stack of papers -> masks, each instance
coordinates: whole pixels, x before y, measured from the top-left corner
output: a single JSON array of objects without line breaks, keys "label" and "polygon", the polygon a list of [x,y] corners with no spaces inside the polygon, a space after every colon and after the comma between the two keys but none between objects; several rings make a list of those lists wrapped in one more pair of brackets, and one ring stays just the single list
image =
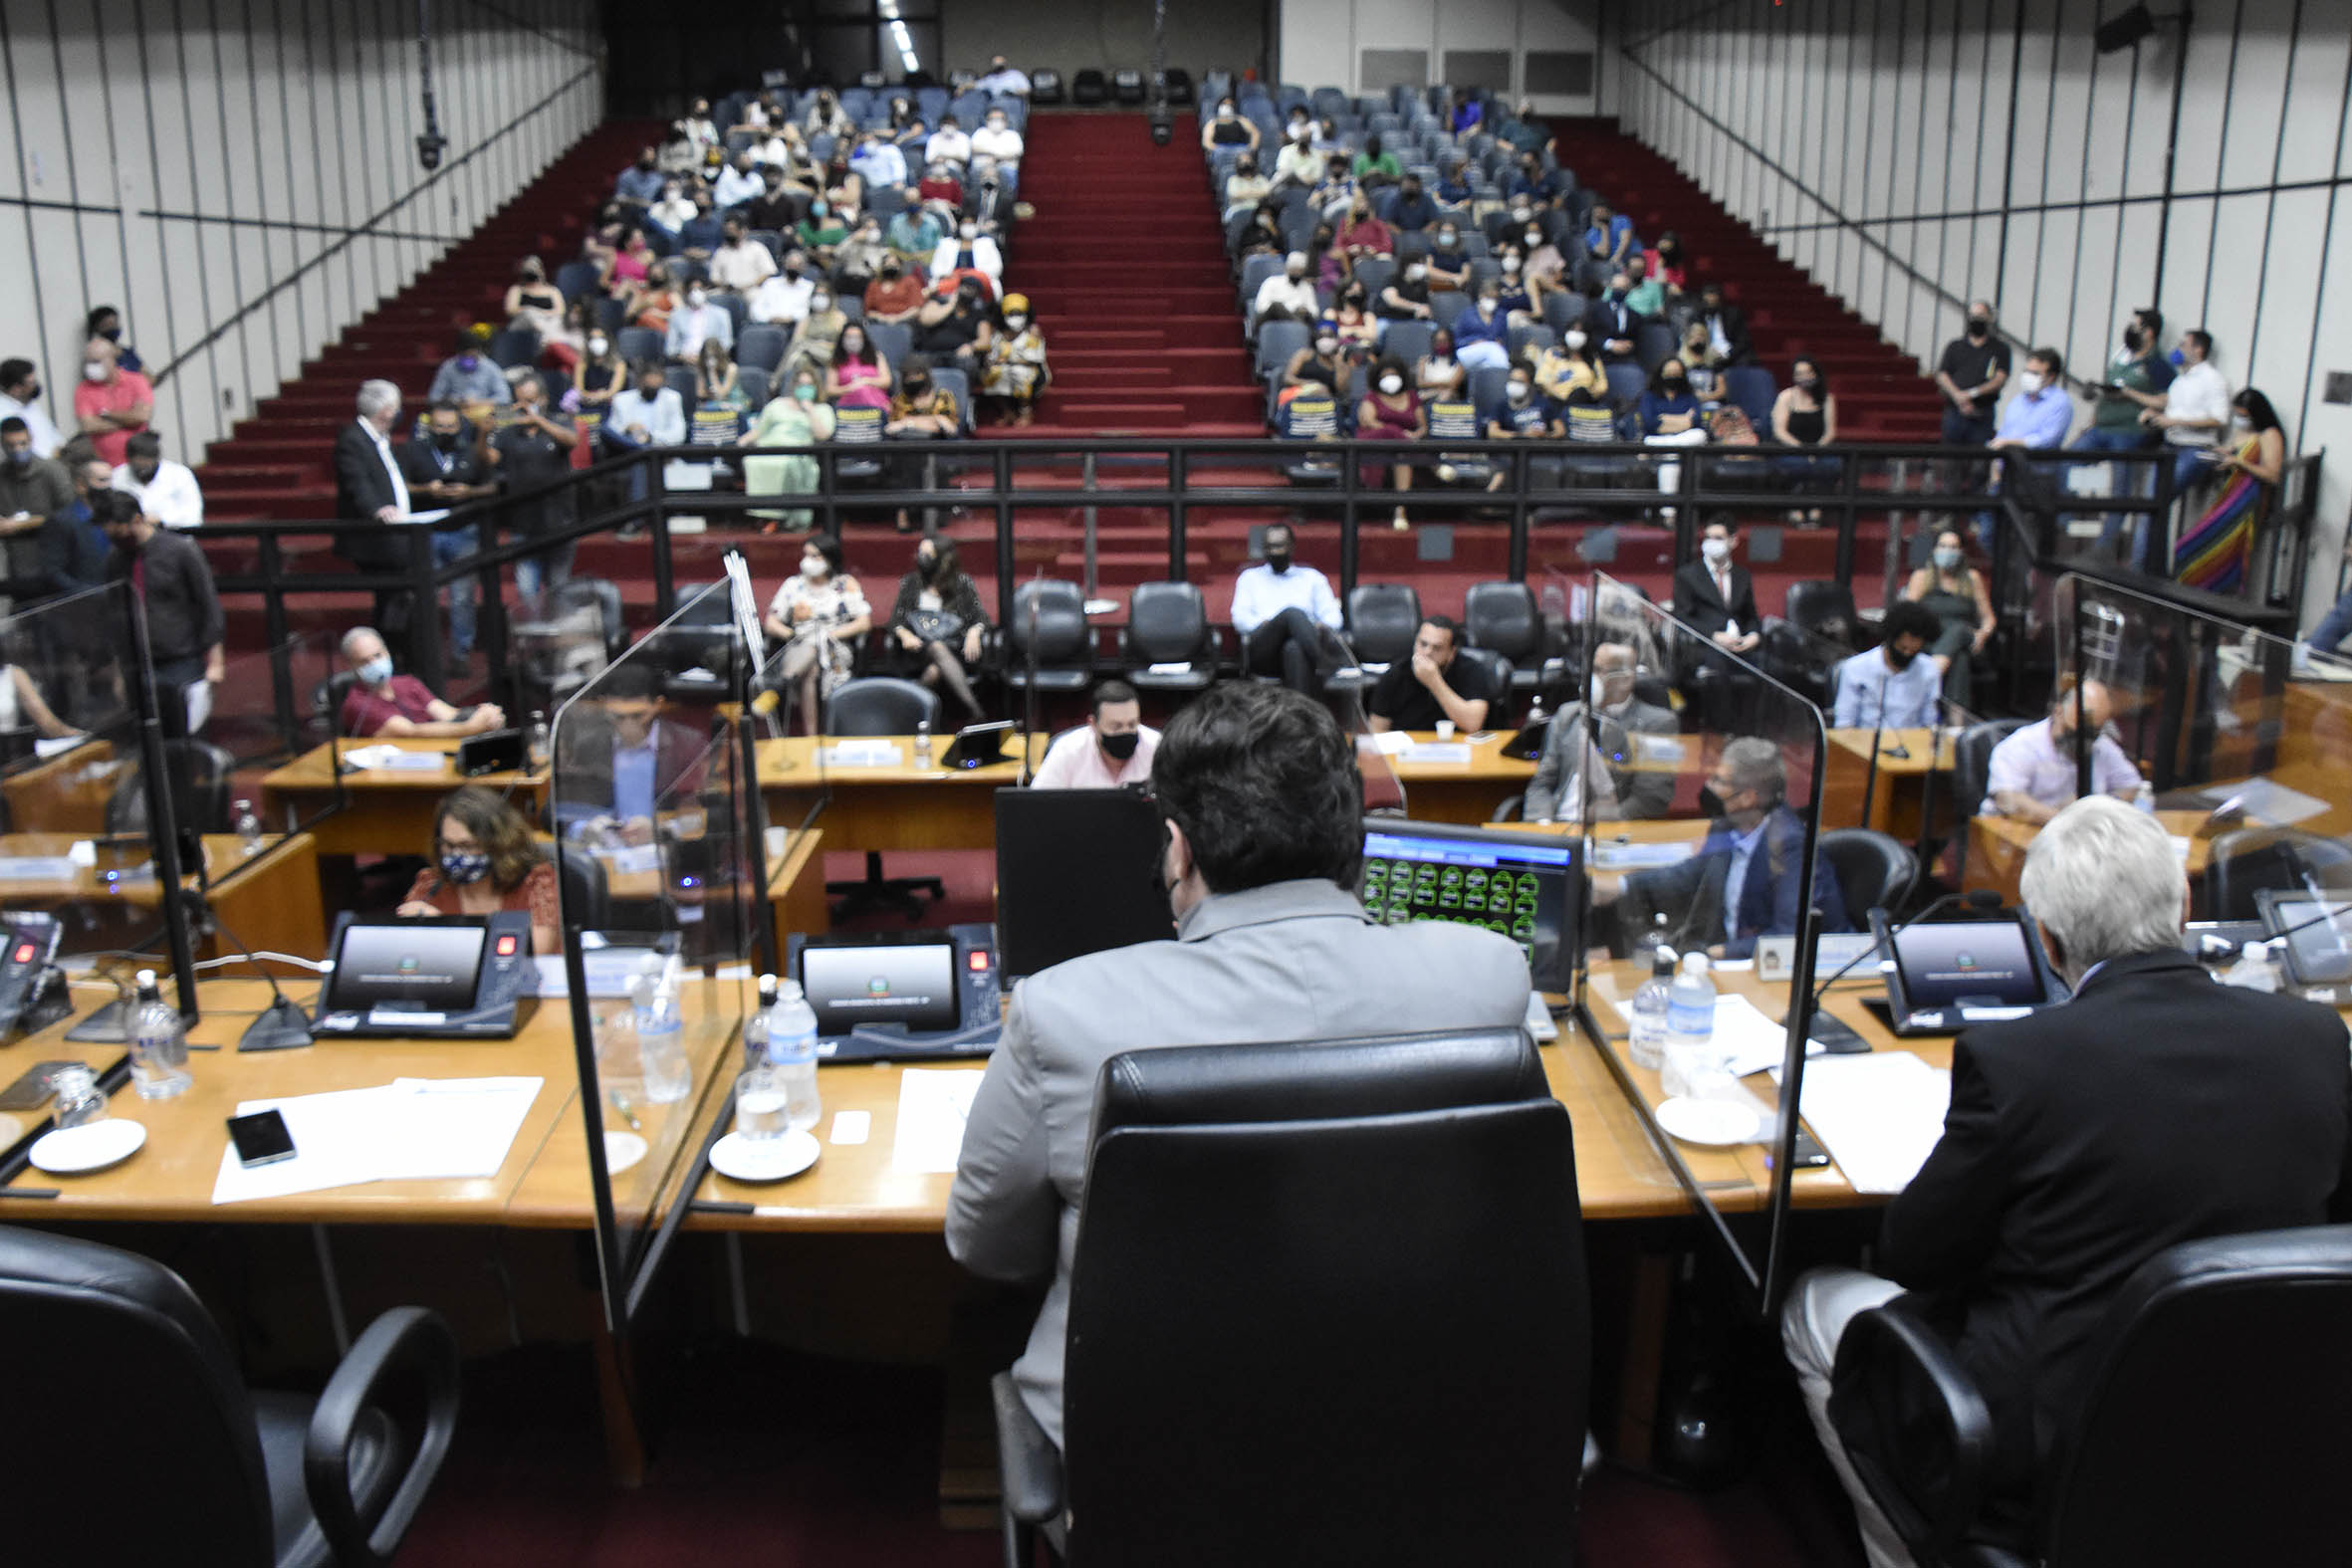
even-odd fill
[{"label": "stack of papers", "polygon": [[982,1069],[911,1069],[902,1070],[891,1165],[898,1171],[920,1174],[953,1174],[956,1170],[969,1112],[984,1074]]},{"label": "stack of papers", "polygon": [[1803,1073],[1800,1113],[1857,1193],[1893,1195],[1905,1190],[1941,1137],[1950,1099],[1950,1074],[1905,1051],[1886,1051],[1860,1055],[1825,1056],[1808,1060]]},{"label": "stack of papers", "polygon": [[342,753],[342,761],[349,769],[442,773],[450,766],[449,754],[433,751],[411,752],[388,744],[354,749]]},{"label": "stack of papers", "polygon": [[494,1077],[470,1079],[397,1079],[384,1086],[239,1103],[240,1116],[275,1109],[283,1116],[295,1146],[294,1158],[254,1168],[239,1164],[233,1145],[223,1147],[212,1203],[222,1205],[378,1181],[484,1179],[498,1174],[545,1081],[540,1077]]}]

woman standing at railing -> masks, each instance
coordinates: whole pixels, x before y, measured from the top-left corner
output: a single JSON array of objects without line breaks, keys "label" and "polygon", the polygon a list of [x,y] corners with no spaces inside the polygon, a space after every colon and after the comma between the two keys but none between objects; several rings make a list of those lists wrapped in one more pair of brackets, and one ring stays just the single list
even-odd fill
[{"label": "woman standing at railing", "polygon": [[2238,444],[2234,452],[2214,465],[2223,488],[2198,524],[2181,539],[2174,553],[2175,575],[2182,584],[2231,594],[2241,589],[2256,528],[2268,510],[2281,478],[2286,453],[2280,420],[2266,395],[2249,386],[2234,399],[2233,434]]}]

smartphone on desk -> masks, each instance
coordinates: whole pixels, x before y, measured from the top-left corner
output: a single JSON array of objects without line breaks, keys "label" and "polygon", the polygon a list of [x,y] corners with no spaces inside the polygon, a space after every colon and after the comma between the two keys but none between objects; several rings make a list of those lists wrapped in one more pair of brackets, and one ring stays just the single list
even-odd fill
[{"label": "smartphone on desk", "polygon": [[53,1061],[38,1062],[29,1068],[4,1090],[0,1090],[0,1111],[24,1111],[35,1110],[46,1104],[54,1094],[56,1075],[64,1068],[84,1065],[79,1061]]},{"label": "smartphone on desk", "polygon": [[228,1118],[227,1127],[241,1166],[251,1168],[291,1159],[296,1152],[291,1135],[279,1110],[271,1110]]}]

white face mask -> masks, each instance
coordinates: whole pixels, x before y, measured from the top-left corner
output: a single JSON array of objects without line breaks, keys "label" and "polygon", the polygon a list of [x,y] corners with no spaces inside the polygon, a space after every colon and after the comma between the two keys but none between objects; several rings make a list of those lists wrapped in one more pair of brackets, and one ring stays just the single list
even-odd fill
[{"label": "white face mask", "polygon": [[698,288],[687,291],[687,303],[691,308],[699,309],[706,303],[707,295],[703,290]]},{"label": "white face mask", "polygon": [[1334,336],[1323,336],[1317,338],[1315,344],[1317,352],[1324,355],[1328,355],[1336,351],[1338,344],[1338,339]]},{"label": "white face mask", "polygon": [[977,236],[977,224],[973,222],[964,222],[959,227],[959,234],[962,239],[969,240]]},{"label": "white face mask", "polygon": [[801,573],[805,578],[813,581],[823,577],[829,568],[822,558],[805,557],[801,564]]},{"label": "white face mask", "polygon": [[1420,281],[1426,275],[1426,266],[1416,263],[1408,266],[1405,273],[1407,281],[1414,282]]},{"label": "white face mask", "polygon": [[609,340],[602,336],[592,336],[588,339],[588,349],[591,356],[602,357],[607,351],[609,347]]},{"label": "white face mask", "polygon": [[105,382],[108,375],[108,367],[101,362],[91,361],[84,364],[83,373],[86,380],[95,383]]},{"label": "white face mask", "polygon": [[1720,565],[1729,560],[1732,548],[1731,543],[1728,539],[1715,539],[1711,538],[1703,541],[1702,549],[1705,560],[1711,564]]},{"label": "white face mask", "polygon": [[1581,329],[1572,329],[1563,334],[1563,341],[1566,347],[1573,350],[1580,350],[1586,345],[1587,336]]},{"label": "white face mask", "polygon": [[1492,316],[1496,311],[1497,303],[1493,298],[1480,298],[1477,309],[1482,317]]},{"label": "white face mask", "polygon": [[1521,269],[1521,259],[1516,256],[1506,256],[1501,263],[1501,269],[1505,275],[1516,275]]},{"label": "white face mask", "polygon": [[2029,396],[2039,393],[2043,386],[2043,378],[2037,371],[2027,370],[2020,373],[2017,378],[2020,391]]},{"label": "white face mask", "polygon": [[1589,680],[1589,701],[1591,706],[1597,709],[1607,705],[1607,678],[1602,674],[1594,673]]},{"label": "white face mask", "polygon": [[1526,245],[1530,250],[1538,248],[1542,243],[1542,236],[1538,230],[1529,230],[1525,236]]},{"label": "white face mask", "polygon": [[1516,404],[1527,402],[1531,394],[1531,386],[1526,382],[1512,381],[1507,386],[1507,399]]},{"label": "white face mask", "polygon": [[2252,430],[2252,422],[2248,415],[2241,411],[2234,414],[2232,421],[2232,427],[2234,432],[2247,433]]},{"label": "white face mask", "polygon": [[1395,395],[1403,390],[1404,382],[1401,376],[1391,373],[1381,377],[1378,384],[1380,389],[1384,394]]},{"label": "white face mask", "polygon": [[1005,318],[1005,326],[1007,331],[1016,333],[1029,325],[1029,318],[1023,315],[1018,310],[1011,315]]},{"label": "white face mask", "polygon": [[1956,571],[1962,563],[1963,556],[1961,550],[1954,548],[1940,548],[1933,552],[1934,564],[1940,569],[1947,572]]}]

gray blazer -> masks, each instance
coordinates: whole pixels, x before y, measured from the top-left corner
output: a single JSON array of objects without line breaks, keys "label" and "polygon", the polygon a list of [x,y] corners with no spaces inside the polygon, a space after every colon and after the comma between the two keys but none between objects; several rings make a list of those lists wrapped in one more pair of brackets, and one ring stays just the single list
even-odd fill
[{"label": "gray blazer", "polygon": [[1325,880],[1299,880],[1205,899],[1180,922],[1177,940],[1141,944],[1072,960],[1025,980],[1015,991],[1002,1037],[972,1106],[948,1208],[946,1237],[951,1254],[977,1274],[1012,1280],[1054,1279],[1014,1377],[1031,1412],[1058,1447],[1068,1280],[1081,1203],[1095,1084],[1104,1061],[1123,1050],[1168,1045],[1312,1040],[1515,1024],[1524,1019],[1530,979],[1518,945],[1494,933],[1451,924],[1375,925],[1352,893]]},{"label": "gray blazer", "polygon": [[[1572,778],[1569,736],[1583,734],[1584,704],[1575,702],[1559,710],[1548,728],[1537,770],[1524,796],[1523,818],[1531,821],[1556,817],[1562,791]],[[1620,818],[1662,817],[1670,809],[1677,778],[1672,773],[1610,767]],[[1605,751],[1610,724],[1618,724],[1637,735],[1675,736],[1681,731],[1674,713],[1630,698],[1621,713],[1600,715]]]}]

